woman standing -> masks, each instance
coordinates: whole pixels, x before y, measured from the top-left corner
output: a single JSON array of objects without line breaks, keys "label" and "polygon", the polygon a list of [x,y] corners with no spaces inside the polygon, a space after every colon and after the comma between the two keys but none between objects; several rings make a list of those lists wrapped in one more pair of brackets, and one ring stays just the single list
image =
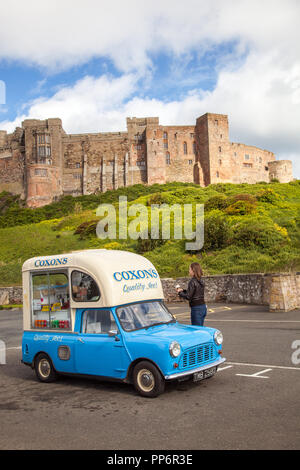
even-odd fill
[{"label": "woman standing", "polygon": [[205,285],[202,279],[203,272],[199,264],[195,262],[190,265],[189,270],[189,274],[191,278],[189,282],[186,290],[181,289],[180,287],[176,287],[177,292],[180,297],[188,300],[191,308],[191,321],[192,325],[203,326],[204,320],[207,313],[207,308],[204,299],[204,289]]}]

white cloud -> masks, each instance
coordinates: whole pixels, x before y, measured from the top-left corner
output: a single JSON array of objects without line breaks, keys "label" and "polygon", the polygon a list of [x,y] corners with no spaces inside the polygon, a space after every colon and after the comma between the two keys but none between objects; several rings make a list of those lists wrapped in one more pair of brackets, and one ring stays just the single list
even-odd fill
[{"label": "white cloud", "polygon": [[93,57],[109,57],[123,72],[135,69],[143,70],[151,65],[149,53],[163,50],[181,55],[192,48],[204,51],[213,44],[236,40],[240,50],[246,45],[263,51],[274,49],[284,54],[284,61],[291,62],[297,55],[297,48],[300,41],[300,33],[298,25],[300,14],[300,4],[298,0],[219,0],[210,1],[204,0],[153,0],[149,3],[138,0],[111,0],[107,2],[96,0],[86,0],[82,3],[71,0],[54,0],[50,2],[9,0],[1,9],[0,58],[21,61],[52,69],[65,68],[88,61]]}]

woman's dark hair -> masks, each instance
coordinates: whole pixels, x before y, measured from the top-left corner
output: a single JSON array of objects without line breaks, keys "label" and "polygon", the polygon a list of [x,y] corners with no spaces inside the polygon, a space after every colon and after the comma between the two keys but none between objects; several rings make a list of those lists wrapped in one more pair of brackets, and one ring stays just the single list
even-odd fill
[{"label": "woman's dark hair", "polygon": [[195,262],[193,264],[192,262],[190,266],[193,271],[194,274],[197,279],[200,280],[203,275],[203,272],[199,263]]}]

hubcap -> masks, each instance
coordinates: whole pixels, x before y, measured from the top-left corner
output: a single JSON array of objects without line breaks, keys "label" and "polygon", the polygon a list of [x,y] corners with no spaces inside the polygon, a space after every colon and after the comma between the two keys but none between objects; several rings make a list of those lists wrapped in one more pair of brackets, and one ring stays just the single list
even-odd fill
[{"label": "hubcap", "polygon": [[143,369],[138,372],[137,379],[138,384],[141,389],[145,392],[149,392],[154,388],[155,384],[155,380],[153,375],[151,371],[147,369]]},{"label": "hubcap", "polygon": [[42,377],[46,378],[50,375],[51,367],[49,361],[46,359],[42,359],[39,363],[39,372]]}]

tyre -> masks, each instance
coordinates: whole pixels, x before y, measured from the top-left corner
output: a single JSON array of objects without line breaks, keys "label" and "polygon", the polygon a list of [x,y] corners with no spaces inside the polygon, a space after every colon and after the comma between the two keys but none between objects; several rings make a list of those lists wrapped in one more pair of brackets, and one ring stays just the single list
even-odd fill
[{"label": "tyre", "polygon": [[51,360],[48,355],[44,353],[41,353],[36,357],[35,362],[35,371],[38,379],[42,382],[47,382],[47,383],[55,381],[58,377]]},{"label": "tyre", "polygon": [[145,397],[153,398],[159,395],[164,392],[165,382],[160,372],[155,365],[150,362],[146,361],[142,361],[137,364],[134,368],[133,373],[133,380],[134,386],[137,392],[141,395]]}]

